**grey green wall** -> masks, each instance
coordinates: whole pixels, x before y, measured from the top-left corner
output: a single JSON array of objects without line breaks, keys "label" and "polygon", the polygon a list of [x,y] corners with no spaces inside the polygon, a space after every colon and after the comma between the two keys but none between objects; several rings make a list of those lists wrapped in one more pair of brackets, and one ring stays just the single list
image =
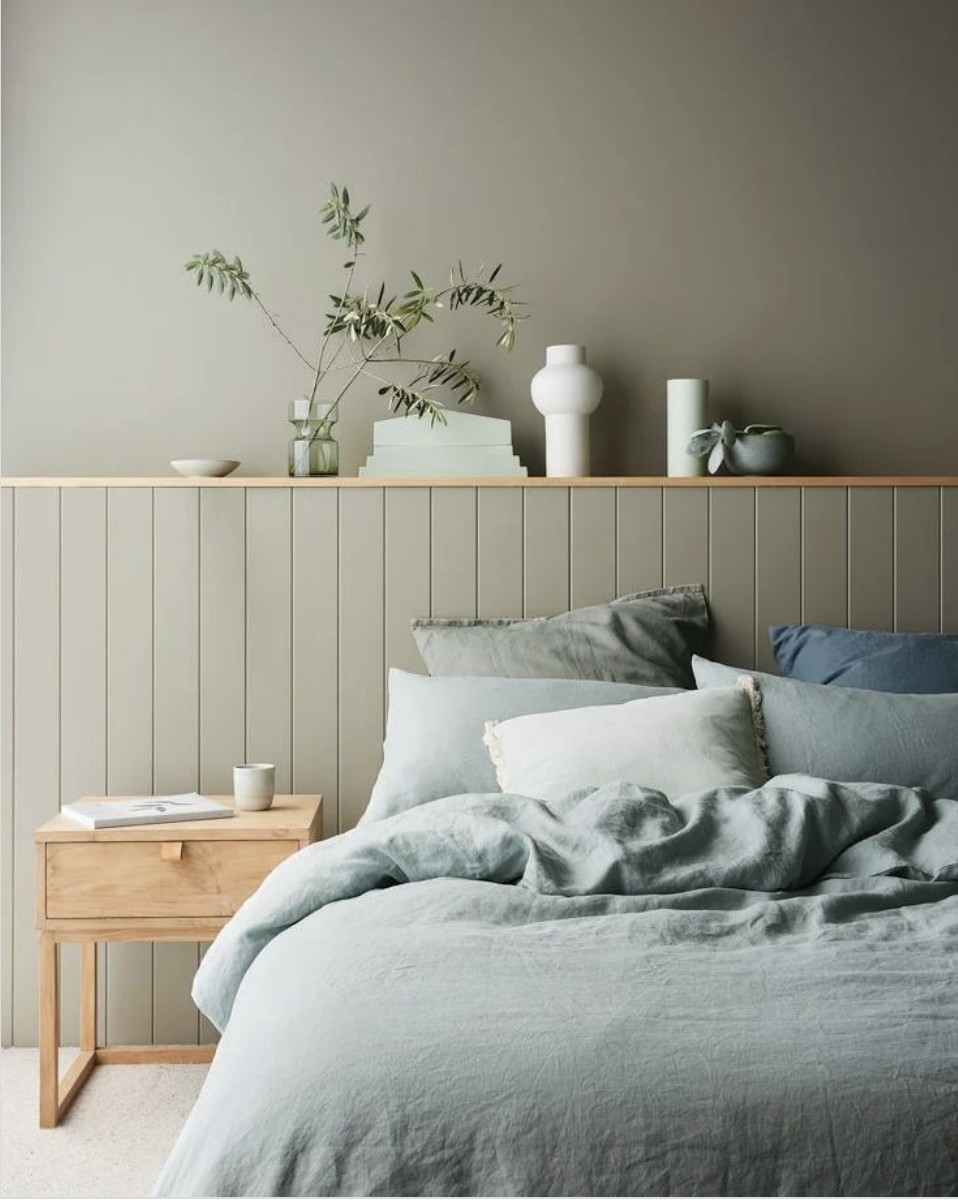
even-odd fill
[{"label": "grey green wall", "polygon": [[[172,456],[233,455],[258,475],[283,468],[286,400],[303,386],[297,365],[252,309],[221,304],[192,289],[180,265],[193,250],[241,251],[264,295],[307,343],[342,255],[322,239],[316,212],[330,178],[370,201],[368,277],[401,280],[406,266],[440,278],[451,259],[503,261],[535,313],[511,357],[496,354],[485,325],[466,318],[447,338],[476,361],[489,385],[481,410],[513,419],[518,447],[534,471],[542,471],[541,424],[528,399],[528,382],[550,341],[584,341],[607,382],[607,399],[594,420],[597,472],[654,473],[664,469],[664,379],[704,373],[714,381],[720,415],[784,423],[797,433],[804,467],[823,472],[953,472],[958,428],[958,2],[949,0],[330,0],[6,0],[3,10],[3,471],[8,474],[157,474]],[[369,391],[352,402],[342,428],[345,471],[355,472],[381,402]]]}]

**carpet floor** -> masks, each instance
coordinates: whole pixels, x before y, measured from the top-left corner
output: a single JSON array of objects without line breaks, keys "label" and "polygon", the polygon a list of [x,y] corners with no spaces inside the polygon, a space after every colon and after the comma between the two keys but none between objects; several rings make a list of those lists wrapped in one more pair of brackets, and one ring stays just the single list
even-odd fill
[{"label": "carpet floor", "polygon": [[[54,1130],[39,1130],[37,1122],[38,1053],[31,1049],[6,1049],[0,1052],[0,1196],[8,1198],[73,1198],[98,1197],[129,1200],[149,1196],[163,1164],[197,1096],[208,1069],[205,1065],[132,1065],[97,1067],[61,1124]],[[65,1066],[74,1052],[66,1050],[61,1057]]]}]

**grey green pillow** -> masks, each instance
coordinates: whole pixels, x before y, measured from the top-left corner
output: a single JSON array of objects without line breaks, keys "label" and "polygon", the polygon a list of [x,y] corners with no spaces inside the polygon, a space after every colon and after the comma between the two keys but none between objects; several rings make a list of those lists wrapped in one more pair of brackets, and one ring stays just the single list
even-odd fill
[{"label": "grey green pillow", "polygon": [[485,723],[524,715],[590,706],[619,704],[640,698],[671,694],[671,689],[588,680],[428,677],[393,669],[389,672],[389,704],[383,763],[362,822],[379,819],[447,795],[499,791],[494,767],[483,743]]},{"label": "grey green pillow", "polygon": [[[802,682],[755,671],[746,671],[760,683],[769,767],[773,775],[800,773],[844,782],[872,782],[924,788],[939,798],[958,799],[958,694],[899,694]],[[743,674],[743,670],[695,657],[692,666],[699,688],[728,686]]]},{"label": "grey green pillow", "polygon": [[423,618],[412,621],[414,637],[431,676],[486,676],[518,678],[598,680],[679,688],[692,688],[691,656],[705,648],[709,620],[704,588],[697,584],[631,594],[605,604],[584,607],[552,617],[475,619],[463,618]]}]

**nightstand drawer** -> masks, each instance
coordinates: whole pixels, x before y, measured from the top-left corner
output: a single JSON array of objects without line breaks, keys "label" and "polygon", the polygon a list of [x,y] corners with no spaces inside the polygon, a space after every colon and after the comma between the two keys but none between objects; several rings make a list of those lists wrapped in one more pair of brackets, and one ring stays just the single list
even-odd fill
[{"label": "nightstand drawer", "polygon": [[270,871],[299,848],[297,842],[283,840],[211,841],[51,842],[46,845],[45,893],[47,918],[228,917],[254,891]]}]

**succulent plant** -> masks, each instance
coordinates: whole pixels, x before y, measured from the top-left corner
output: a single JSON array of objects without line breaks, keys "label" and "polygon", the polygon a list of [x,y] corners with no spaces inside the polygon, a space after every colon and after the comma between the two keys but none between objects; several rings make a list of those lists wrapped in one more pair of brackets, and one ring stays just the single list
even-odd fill
[{"label": "succulent plant", "polygon": [[731,421],[726,420],[721,422],[713,423],[709,428],[696,431],[689,440],[687,451],[690,455],[697,457],[709,456],[707,466],[710,474],[717,474],[723,464],[727,464],[734,470],[729,460],[729,454],[739,437],[747,435],[769,436],[788,436],[780,426],[761,424],[751,424],[738,431]]}]

